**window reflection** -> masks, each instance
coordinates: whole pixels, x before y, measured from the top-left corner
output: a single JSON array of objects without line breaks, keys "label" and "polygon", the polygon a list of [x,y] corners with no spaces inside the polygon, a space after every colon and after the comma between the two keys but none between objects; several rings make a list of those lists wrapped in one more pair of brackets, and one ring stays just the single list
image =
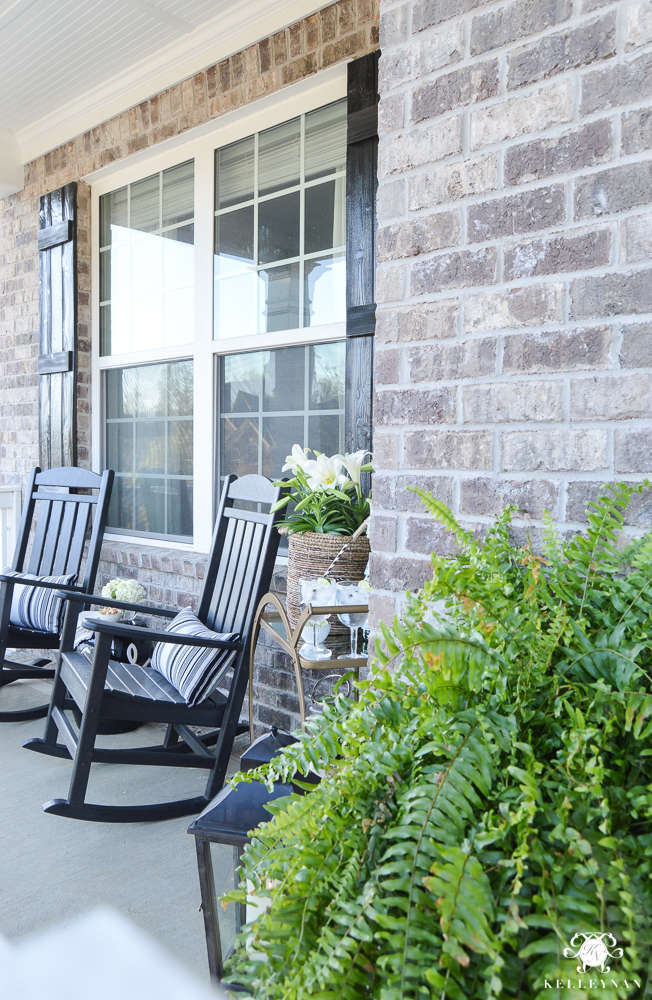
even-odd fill
[{"label": "window reflection", "polygon": [[193,361],[176,362],[108,370],[105,377],[106,435],[106,466],[115,470],[116,478],[109,511],[108,526],[123,530],[186,538],[192,535],[193,391]]},{"label": "window reflection", "polygon": [[187,343],[194,338],[194,161],[191,160],[100,197],[100,226],[101,240],[100,263],[100,320],[101,354],[105,356]]},{"label": "window reflection", "polygon": [[216,151],[214,337],[224,339],[340,322],[345,319],[344,253],[345,225],[346,101],[340,101]]},{"label": "window reflection", "polygon": [[257,473],[279,479],[286,457],[295,443],[331,454],[343,451],[344,413],[345,347],[343,340],[333,343],[310,345],[224,356],[220,360],[220,475]]}]

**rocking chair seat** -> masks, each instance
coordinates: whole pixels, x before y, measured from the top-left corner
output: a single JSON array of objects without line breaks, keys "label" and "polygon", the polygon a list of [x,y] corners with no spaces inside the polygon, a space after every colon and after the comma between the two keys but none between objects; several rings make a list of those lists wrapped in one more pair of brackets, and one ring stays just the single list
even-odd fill
[{"label": "rocking chair seat", "polygon": [[39,631],[10,625],[7,632],[7,645],[10,648],[25,649],[58,649],[60,641],[59,634]]},{"label": "rocking chair seat", "polygon": [[[160,722],[206,726],[220,726],[227,698],[217,691],[202,703],[190,709],[181,694],[158,672],[139,665],[110,660],[105,683],[105,696],[102,709],[102,717],[138,721],[158,721],[151,716],[160,712]],[[62,652],[67,687],[78,704],[83,704],[90,681],[92,665],[82,652]]]}]

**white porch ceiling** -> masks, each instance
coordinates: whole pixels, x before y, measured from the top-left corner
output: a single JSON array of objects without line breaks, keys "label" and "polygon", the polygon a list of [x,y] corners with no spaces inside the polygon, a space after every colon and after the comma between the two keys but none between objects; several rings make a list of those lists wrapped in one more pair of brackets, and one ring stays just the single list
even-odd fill
[{"label": "white porch ceiling", "polygon": [[257,40],[333,2],[308,0],[0,0],[0,197],[15,185],[16,165],[27,162],[135,104]]}]

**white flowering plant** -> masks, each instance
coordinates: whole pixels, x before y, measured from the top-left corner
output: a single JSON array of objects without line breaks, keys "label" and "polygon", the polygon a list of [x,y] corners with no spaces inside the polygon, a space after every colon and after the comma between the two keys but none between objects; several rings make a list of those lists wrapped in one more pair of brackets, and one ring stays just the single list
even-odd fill
[{"label": "white flowering plant", "polygon": [[361,450],[351,454],[327,456],[317,451],[312,452],[315,458],[308,458],[312,450],[295,444],[282,471],[291,471],[294,477],[286,483],[280,481],[275,485],[283,485],[292,488],[274,506],[272,510],[282,509],[291,502],[295,504],[294,509],[279,526],[284,528],[288,534],[312,532],[350,536],[366,521],[370,514],[369,500],[362,491],[361,474],[365,471],[372,471],[371,462],[364,461],[369,452]]},{"label": "white flowering plant", "polygon": [[127,603],[138,604],[142,602],[146,595],[145,589],[138,583],[134,580],[122,579],[112,579],[102,588],[102,597]]}]

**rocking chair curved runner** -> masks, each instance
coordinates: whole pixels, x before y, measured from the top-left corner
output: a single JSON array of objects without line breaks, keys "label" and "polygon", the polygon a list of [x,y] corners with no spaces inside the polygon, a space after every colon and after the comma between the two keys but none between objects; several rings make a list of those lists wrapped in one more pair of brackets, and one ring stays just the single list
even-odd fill
[{"label": "rocking chair curved runner", "polygon": [[[260,475],[226,477],[197,615],[203,626],[214,632],[239,634],[236,640],[215,639],[135,627],[118,623],[85,622],[97,633],[92,663],[72,648],[80,602],[71,593],[62,638],[60,657],[43,739],[30,739],[23,746],[38,752],[74,760],[68,799],[56,799],[43,805],[44,811],[72,818],[104,822],[137,822],[198,814],[223,786],[235,735],[248,731],[248,724],[239,721],[248,680],[248,659],[255,609],[270,586],[279,539],[276,522],[281,514],[233,507],[236,501],[245,501],[248,507],[275,504],[282,490]],[[158,671],[132,664],[121,664],[109,660],[113,636],[230,651],[229,664],[233,671],[227,695],[216,689],[200,703],[192,707]],[[95,762],[208,768],[210,772],[204,795],[168,802],[129,806],[102,805],[85,802],[90,767]],[[168,723],[165,739],[160,746],[123,749],[95,748],[99,717]],[[95,598],[94,604],[174,618],[180,609],[169,611]],[[66,689],[83,714],[78,733],[66,712],[68,705]],[[213,732],[199,737],[189,727],[215,727]]]},{"label": "rocking chair curved runner", "polygon": [[[22,579],[24,574],[39,577],[75,575],[75,583],[70,586],[89,607],[88,600],[94,589],[114,476],[112,469],[100,475],[75,467],[65,467],[42,471],[36,466],[30,474],[10,576],[0,572],[0,688],[20,679],[51,680],[55,675],[54,667],[47,658],[27,663],[6,659],[6,648],[55,650],[59,648],[61,636],[59,629],[48,631],[18,625],[11,621],[12,601],[16,587],[27,585],[39,589],[42,594],[61,590],[61,583]],[[14,711],[0,711],[0,723],[42,718],[47,714],[48,705],[41,705]],[[83,580],[78,581],[92,509],[95,509]],[[60,488],[97,490],[96,496],[57,492]],[[31,549],[27,562],[27,550],[32,527],[34,531]]]}]

